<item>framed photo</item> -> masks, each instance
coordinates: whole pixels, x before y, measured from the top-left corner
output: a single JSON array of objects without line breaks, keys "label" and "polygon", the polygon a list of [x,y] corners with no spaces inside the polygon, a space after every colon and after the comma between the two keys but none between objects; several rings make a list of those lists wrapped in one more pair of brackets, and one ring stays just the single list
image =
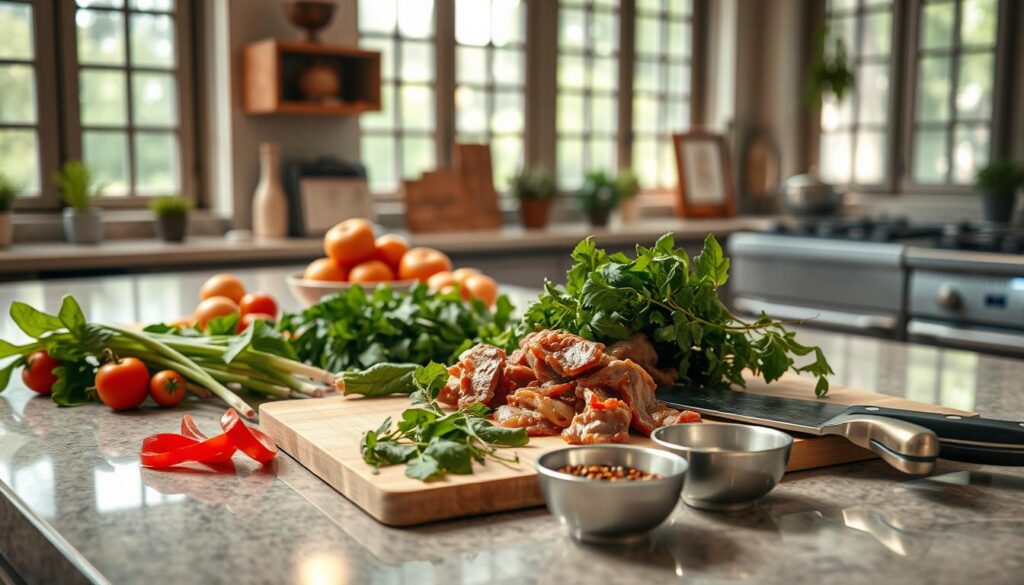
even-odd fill
[{"label": "framed photo", "polygon": [[678,195],[676,203],[676,214],[681,217],[723,217],[735,215],[735,203],[730,163],[724,136],[716,134],[695,131],[687,133],[673,135],[678,176]]},{"label": "framed photo", "polygon": [[314,162],[294,162],[286,166],[286,189],[289,201],[289,231],[291,236],[308,237],[320,237],[337,223],[346,219],[358,217],[374,220],[373,200],[362,165],[327,159]]}]

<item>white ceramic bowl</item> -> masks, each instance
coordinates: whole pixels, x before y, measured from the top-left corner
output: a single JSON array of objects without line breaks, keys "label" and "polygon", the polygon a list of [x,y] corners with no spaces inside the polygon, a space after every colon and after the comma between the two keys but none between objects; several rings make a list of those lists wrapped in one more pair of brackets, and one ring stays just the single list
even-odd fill
[{"label": "white ceramic bowl", "polygon": [[310,306],[319,302],[322,297],[347,290],[354,286],[359,286],[368,292],[373,290],[380,284],[386,284],[396,291],[408,291],[416,284],[416,280],[405,280],[382,283],[370,283],[366,284],[345,282],[321,281],[304,279],[301,270],[286,275],[286,282],[294,297],[305,306]]}]

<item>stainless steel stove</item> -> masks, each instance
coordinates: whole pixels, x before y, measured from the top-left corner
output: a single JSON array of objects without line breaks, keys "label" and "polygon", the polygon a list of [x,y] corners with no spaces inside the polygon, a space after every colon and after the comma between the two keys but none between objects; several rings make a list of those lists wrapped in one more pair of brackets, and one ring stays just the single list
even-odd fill
[{"label": "stainless steel stove", "polygon": [[776,318],[803,321],[812,326],[851,331],[897,339],[910,339],[1001,354],[1024,355],[1024,229],[1000,227],[977,223],[916,224],[901,218],[893,219],[825,219],[813,221],[781,222],[768,231],[735,233],[728,241],[734,274],[731,283],[734,309],[751,315],[763,311]]}]

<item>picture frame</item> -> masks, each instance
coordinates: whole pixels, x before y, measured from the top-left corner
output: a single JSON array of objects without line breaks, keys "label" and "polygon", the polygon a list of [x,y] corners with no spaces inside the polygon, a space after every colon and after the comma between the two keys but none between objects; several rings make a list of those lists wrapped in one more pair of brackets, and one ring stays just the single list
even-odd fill
[{"label": "picture frame", "polygon": [[335,224],[346,219],[361,217],[371,220],[375,219],[372,197],[363,165],[327,158],[314,161],[296,161],[285,166],[285,185],[289,206],[289,235],[299,237],[321,237]]},{"label": "picture frame", "polygon": [[734,190],[730,159],[724,135],[698,131],[691,132],[672,135],[678,178],[677,196],[675,208],[677,216],[687,218],[729,217],[735,215],[736,209]]}]

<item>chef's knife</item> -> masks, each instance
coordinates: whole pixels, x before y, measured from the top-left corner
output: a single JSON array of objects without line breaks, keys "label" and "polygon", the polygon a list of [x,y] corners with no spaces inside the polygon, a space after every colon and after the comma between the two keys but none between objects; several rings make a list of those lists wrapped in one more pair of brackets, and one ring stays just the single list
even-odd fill
[{"label": "chef's knife", "polygon": [[[866,416],[904,422],[933,431],[939,442],[938,458],[983,464],[1024,466],[1024,423],[1019,422],[931,413],[877,406],[849,406],[834,404],[825,401],[782,398],[726,389],[716,390],[696,390],[677,386],[658,390],[658,398],[668,404],[724,418],[748,421],[783,429],[814,434],[839,434],[834,427],[836,423]],[[894,445],[883,442],[890,450]],[[811,427],[819,432],[799,427]]]},{"label": "chef's knife", "polygon": [[789,399],[731,390],[693,389],[677,385],[657,390],[657,399],[670,406],[693,410],[702,414],[813,435],[837,435],[845,437],[856,445],[869,449],[895,468],[905,473],[924,474],[932,471],[939,451],[939,444],[935,433],[923,427],[902,420],[867,414],[848,412],[849,407],[820,401]]}]

